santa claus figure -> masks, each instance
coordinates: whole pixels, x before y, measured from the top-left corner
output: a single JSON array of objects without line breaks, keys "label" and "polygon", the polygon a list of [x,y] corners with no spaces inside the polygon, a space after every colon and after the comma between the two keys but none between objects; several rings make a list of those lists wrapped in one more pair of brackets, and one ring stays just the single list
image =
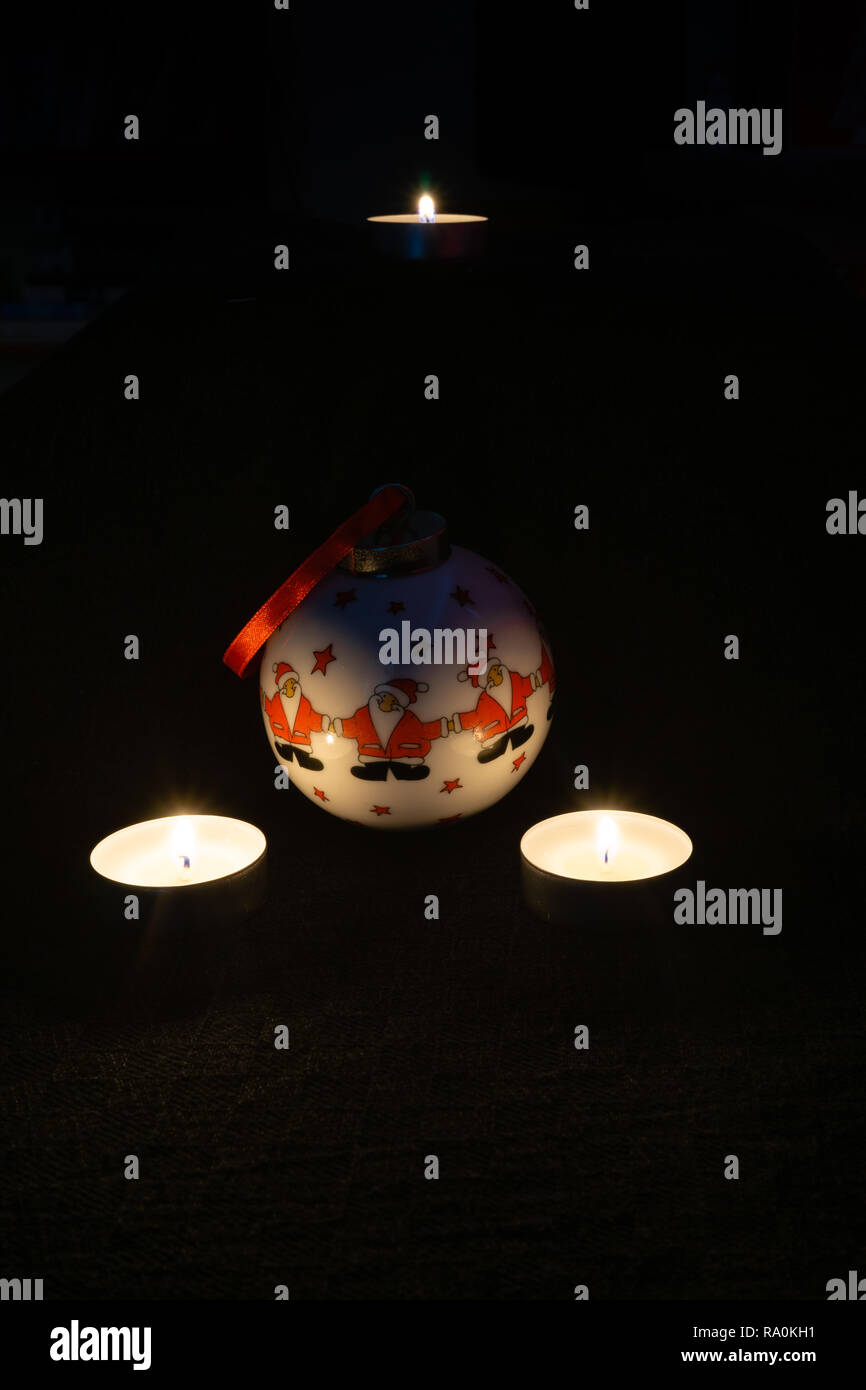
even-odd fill
[{"label": "santa claus figure", "polygon": [[263,712],[270,726],[278,754],[285,761],[296,759],[299,765],[305,769],[319,771],[324,767],[322,761],[311,755],[311,732],[328,732],[331,725],[330,717],[314,711],[309,701],[302,691],[298,672],[284,661],[273,665],[277,689],[270,699],[260,690]]},{"label": "santa claus figure", "polygon": [[427,777],[430,771],[424,761],[434,739],[448,736],[449,726],[446,718],[423,722],[410,707],[416,702],[417,695],[428,690],[428,684],[408,678],[395,678],[376,687],[368,702],[348,718],[333,720],[334,731],[340,736],[357,740],[359,765],[351,767],[352,775],[363,780],[385,780],[390,769],[395,778],[402,780],[420,780]]},{"label": "santa claus figure", "polygon": [[527,703],[529,695],[543,684],[540,670],[526,676],[508,669],[503,662],[497,660],[489,665],[485,675],[479,676],[462,672],[458,679],[470,679],[476,688],[483,686],[475,708],[467,712],[456,713],[448,724],[457,732],[470,729],[481,748],[477,758],[480,763],[486,763],[504,754],[510,742],[514,749],[527,741],[534,731],[534,726],[530,724]]}]

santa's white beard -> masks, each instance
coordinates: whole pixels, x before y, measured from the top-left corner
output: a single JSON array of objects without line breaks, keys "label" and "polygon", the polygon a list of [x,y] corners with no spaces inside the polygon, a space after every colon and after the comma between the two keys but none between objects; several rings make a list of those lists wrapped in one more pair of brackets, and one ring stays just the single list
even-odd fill
[{"label": "santa's white beard", "polygon": [[486,693],[502,707],[506,714],[510,717],[512,704],[512,686],[510,672],[501,667],[503,679],[499,685],[487,684]]},{"label": "santa's white beard", "polygon": [[369,712],[377,738],[383,748],[387,748],[390,737],[403,715],[404,711],[402,707],[386,712],[381,709],[378,702],[378,697],[372,697],[368,703]]},{"label": "santa's white beard", "polygon": [[280,701],[287,723],[287,728],[292,732],[294,728],[294,724],[301,698],[301,693],[300,688],[296,683],[294,697],[288,700],[284,688],[280,693]]}]

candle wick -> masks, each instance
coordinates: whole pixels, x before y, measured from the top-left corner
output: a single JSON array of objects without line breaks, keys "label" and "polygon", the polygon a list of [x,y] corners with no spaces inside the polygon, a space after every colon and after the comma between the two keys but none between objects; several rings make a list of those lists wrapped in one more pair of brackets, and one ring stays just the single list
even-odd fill
[{"label": "candle wick", "polygon": [[180,857],[182,861],[182,866],[187,870],[190,866],[190,857],[181,855]]},{"label": "candle wick", "polygon": [[609,850],[606,849],[605,852],[604,856],[604,860],[605,864],[608,864]]}]

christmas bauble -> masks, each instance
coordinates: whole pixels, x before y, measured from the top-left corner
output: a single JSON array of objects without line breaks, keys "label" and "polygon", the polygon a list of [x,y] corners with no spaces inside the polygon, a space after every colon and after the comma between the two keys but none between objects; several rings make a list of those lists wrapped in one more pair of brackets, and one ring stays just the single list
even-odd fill
[{"label": "christmas bauble", "polygon": [[537,757],[548,733],[555,676],[550,649],[533,605],[503,570],[475,553],[449,543],[441,517],[416,512],[400,529],[368,538],[327,575],[272,634],[264,647],[259,677],[262,717],[274,754],[293,784],[326,812],[358,824],[384,829],[404,829],[456,823],[490,806],[520,784]]}]

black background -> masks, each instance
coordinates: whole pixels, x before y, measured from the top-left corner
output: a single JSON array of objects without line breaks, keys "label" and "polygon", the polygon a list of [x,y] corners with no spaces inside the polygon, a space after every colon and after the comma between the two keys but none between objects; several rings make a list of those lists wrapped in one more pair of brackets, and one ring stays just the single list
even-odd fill
[{"label": "black background", "polygon": [[[827,1280],[864,1266],[862,1081],[861,538],[826,535],[826,500],[866,486],[863,470],[862,6],[699,4],[507,12],[495,5],[294,6],[289,13],[135,12],[128,30],[66,11],[8,45],[0,101],[6,222],[59,241],[74,283],[123,282],[129,293],[0,400],[4,495],[45,497],[45,543],[3,537],[5,858],[2,1272],[45,1279],[47,1298],[270,1298],[280,1282],[298,1299],[566,1299],[583,1282],[594,1299],[824,1299]],[[448,519],[452,537],[505,569],[535,601],[549,631],[559,674],[556,719],[527,785],[481,816],[445,831],[375,835],[326,816],[293,791],[276,791],[254,691],[221,665],[223,648],[263,599],[375,486],[396,479]],[[591,931],[538,924],[519,901],[518,838],[538,818],[610,802],[670,817],[692,834],[696,852],[682,883],[784,889],[784,930],[695,927]],[[105,919],[88,868],[90,846],[113,828],[182,807],[240,815],[266,831],[271,878],[267,908],[234,931],[191,939],[154,960],[129,948],[120,909]],[[376,259],[363,217],[406,208],[426,180],[451,208],[490,215],[489,251],[477,262],[421,265]],[[718,96],[718,104],[785,107],[784,153],[674,147],[673,110]],[[126,113],[140,114],[141,142],[121,138]],[[273,271],[273,246],[291,246],[291,271]],[[573,791],[574,764],[589,764],[591,791]],[[590,245],[591,271],[572,269],[575,243]],[[441,375],[441,401],[423,400],[426,373]],[[125,634],[141,636],[141,661],[123,660]],[[276,504],[290,505],[291,532],[272,529]],[[440,922],[423,919],[425,894],[440,894]],[[124,401],[123,378],[140,375],[141,401]],[[273,1050],[275,1024],[290,1026],[290,1052]],[[726,373],[740,375],[741,400],[723,400]],[[442,121],[438,144],[422,139],[429,111]],[[722,659],[727,633],[741,637],[740,661]],[[590,506],[590,531],[573,531],[576,504]],[[141,1180],[123,1180],[127,1153],[140,1156]],[[422,1178],[428,1153],[441,1159],[440,1182]],[[728,1153],[740,1156],[740,1181],[722,1178]],[[590,1051],[571,1045],[578,1023],[590,1026]]]}]

